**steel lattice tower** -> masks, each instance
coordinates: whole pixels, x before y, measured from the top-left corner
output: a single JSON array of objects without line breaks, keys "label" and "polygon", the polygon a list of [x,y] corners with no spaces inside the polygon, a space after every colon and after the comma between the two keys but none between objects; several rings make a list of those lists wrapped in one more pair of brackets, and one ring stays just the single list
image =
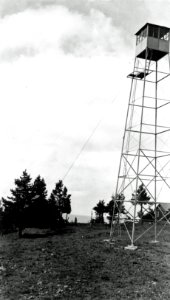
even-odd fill
[{"label": "steel lattice tower", "polygon": [[[158,235],[157,228],[157,219],[156,208],[159,202],[168,202],[168,196],[170,202],[170,177],[168,177],[170,157],[170,129],[170,100],[168,100],[168,88],[170,90],[170,86],[167,85],[167,81],[170,74],[169,65],[169,44],[170,28],[147,23],[136,34],[136,51],[134,63],[134,68],[132,73],[127,76],[131,79],[130,93],[125,124],[118,175],[115,195],[117,195],[116,205],[119,207],[121,201],[128,206],[133,202],[133,208],[131,213],[133,221],[132,229],[128,234],[132,243],[129,248],[134,249],[134,244],[136,240],[135,231],[135,221],[137,217],[137,200],[132,196],[142,183],[150,197],[150,204],[153,205],[155,212],[154,233],[155,243]],[[113,233],[113,224],[110,232]],[[121,200],[120,195],[124,195]]]}]

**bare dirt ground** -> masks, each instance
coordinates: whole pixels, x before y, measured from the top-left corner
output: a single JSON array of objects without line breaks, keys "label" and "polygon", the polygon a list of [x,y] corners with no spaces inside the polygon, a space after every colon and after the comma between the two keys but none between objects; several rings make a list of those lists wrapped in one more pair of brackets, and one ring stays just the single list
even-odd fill
[{"label": "bare dirt ground", "polygon": [[[160,299],[165,300],[170,298],[170,227],[166,227],[160,237],[160,242],[155,244],[150,244],[151,235],[142,238],[138,243],[139,248],[135,251],[124,250],[124,247],[129,243],[124,231],[122,231],[122,236],[116,239],[115,243],[112,246],[102,241],[110,236],[108,227],[96,227],[91,228],[88,224],[83,226],[70,227],[62,234],[45,237],[30,237],[19,239],[15,233],[6,235],[0,237],[0,275],[1,279],[0,284],[0,300],[16,300],[39,299],[45,300],[62,299],[83,299],[88,300],[93,299],[98,300],[103,299],[107,300],[112,299]],[[140,228],[136,229],[140,232]]]}]

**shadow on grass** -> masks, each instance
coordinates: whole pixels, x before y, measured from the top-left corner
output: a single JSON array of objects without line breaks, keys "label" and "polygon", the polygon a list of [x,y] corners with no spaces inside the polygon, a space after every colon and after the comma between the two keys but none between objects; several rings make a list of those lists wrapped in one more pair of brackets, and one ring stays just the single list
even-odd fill
[{"label": "shadow on grass", "polygon": [[35,234],[31,233],[26,233],[24,234],[23,234],[21,238],[24,239],[30,239],[43,238],[47,238],[47,237],[56,235],[56,233],[52,233],[40,234],[36,233],[38,234],[34,233]]},{"label": "shadow on grass", "polygon": [[64,228],[60,228],[53,230],[45,229],[29,228],[24,230],[21,238],[28,239],[45,238],[56,235],[62,235],[70,233],[70,234],[75,232],[75,228],[65,227]]}]

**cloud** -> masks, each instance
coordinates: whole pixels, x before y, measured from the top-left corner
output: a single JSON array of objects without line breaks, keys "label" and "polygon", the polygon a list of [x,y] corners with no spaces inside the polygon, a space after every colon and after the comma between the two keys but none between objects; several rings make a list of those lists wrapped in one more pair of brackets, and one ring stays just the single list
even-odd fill
[{"label": "cloud", "polygon": [[40,0],[36,1],[32,0],[17,0],[13,1],[7,0],[0,0],[0,13],[1,17],[9,16],[10,15],[19,13],[24,11],[28,9],[40,9],[43,7],[47,7],[55,4],[57,2],[54,0]]},{"label": "cloud", "polygon": [[1,60],[13,60],[25,55],[26,56],[33,56],[40,53],[44,53],[51,50],[57,52],[62,51],[66,54],[70,54],[78,56],[114,55],[122,53],[125,46],[120,30],[113,28],[111,18],[106,16],[101,12],[91,8],[89,15],[81,15],[78,13],[69,11],[68,8],[57,6],[57,7],[45,9],[40,9],[36,11],[27,10],[17,14],[6,17],[0,21],[0,27],[1,45],[0,56]]},{"label": "cloud", "polygon": [[161,1],[162,0],[150,1],[144,0],[145,5],[147,5],[147,7],[149,15],[149,23],[152,23],[164,26],[170,27],[169,14],[170,8],[170,4],[169,0],[165,0]]},{"label": "cloud", "polygon": [[61,7],[56,8],[58,9],[43,11],[45,10],[33,11],[29,10],[1,19],[0,24],[1,48],[1,58],[6,58],[10,55],[16,57],[18,52],[19,56],[27,54],[43,53],[52,49],[57,51],[59,48],[60,41],[64,34],[74,30],[76,24],[77,24],[73,17],[69,14],[67,10]]},{"label": "cloud", "polygon": [[[36,0],[38,1],[30,0],[17,0],[13,1],[7,0],[0,0],[0,8],[1,16],[6,16],[11,14],[15,14],[23,11],[27,9],[38,9],[51,7],[58,6],[65,6],[70,10],[74,12],[78,12],[85,15],[89,14],[91,9],[97,9],[102,12],[109,16],[117,16],[116,20],[121,24],[119,17],[126,16],[131,14],[131,10],[134,9],[136,13],[138,13],[140,19],[142,14],[147,9],[143,0],[129,0],[128,2],[125,0],[120,1],[114,0],[71,0],[73,1],[65,0]],[[134,17],[132,14],[132,20],[136,17],[134,13]]]},{"label": "cloud", "polygon": [[[70,34],[65,35],[63,38],[62,44],[61,46],[65,53],[71,53],[75,55],[82,56],[89,56],[105,54],[106,55],[114,55],[119,49],[123,48],[123,41],[121,37],[120,31],[112,27],[111,18],[107,17],[102,13],[97,10],[91,9],[89,16],[82,16],[79,25],[75,31]],[[119,47],[116,46],[119,45]]]},{"label": "cloud", "polygon": [[21,57],[22,56],[31,57],[36,55],[37,53],[36,49],[32,47],[30,47],[27,45],[28,46],[23,46],[17,47],[13,49],[7,49],[2,52],[0,56],[1,60],[4,61],[10,61],[15,60]]},{"label": "cloud", "polygon": [[110,1],[102,0],[96,0],[92,1],[88,0],[47,0],[40,0],[36,1],[32,0],[18,0],[14,1],[6,0],[0,0],[0,8],[1,16],[4,17],[14,14],[13,15],[23,12],[27,10],[33,10],[38,11],[44,9],[44,10],[53,9],[57,8],[59,6],[68,9],[71,13],[79,15],[83,17],[89,17],[92,11],[98,12],[98,14],[103,14],[107,20],[107,18],[111,20],[113,27],[118,29],[121,33],[121,38],[125,39],[128,44],[131,44],[131,40],[129,40],[129,33],[132,34],[137,30],[139,26],[143,25],[144,20],[148,20],[149,15],[147,7],[148,0],[146,4],[144,0],[124,0],[120,1],[114,0]]},{"label": "cloud", "polygon": [[130,50],[126,48],[135,44],[131,37],[146,19],[148,14],[147,4],[141,0],[119,1],[115,0],[111,1],[100,0],[102,1],[75,0],[71,1],[65,0],[40,0],[36,1],[28,0],[20,0],[13,2],[6,0],[0,0],[0,8],[3,18],[0,23],[1,26],[0,33],[2,45],[1,50],[1,59],[7,60],[8,58],[11,60],[15,59],[23,55],[29,56],[52,49],[61,50],[68,54],[79,56],[84,56],[107,55],[119,55]]}]

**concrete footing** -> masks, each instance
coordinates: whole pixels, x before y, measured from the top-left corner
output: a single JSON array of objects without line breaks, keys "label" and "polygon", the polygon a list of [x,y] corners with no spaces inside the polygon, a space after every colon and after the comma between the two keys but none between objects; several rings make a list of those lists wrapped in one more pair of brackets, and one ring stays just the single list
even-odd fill
[{"label": "concrete footing", "polygon": [[129,245],[127,246],[123,249],[128,250],[133,250],[133,251],[137,249],[138,247],[134,245]]}]

